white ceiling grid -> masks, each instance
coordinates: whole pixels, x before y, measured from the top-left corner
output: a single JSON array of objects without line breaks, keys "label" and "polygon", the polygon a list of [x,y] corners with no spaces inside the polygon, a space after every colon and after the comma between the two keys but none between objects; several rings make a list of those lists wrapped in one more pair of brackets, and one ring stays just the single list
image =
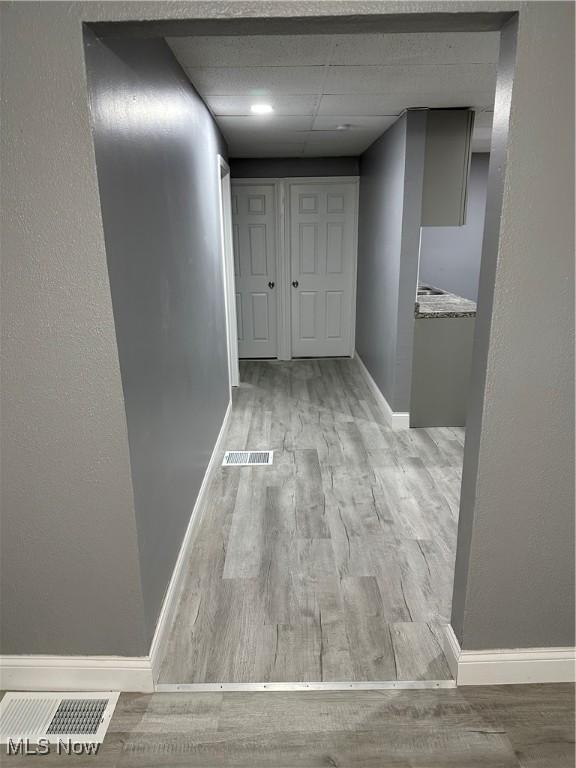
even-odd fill
[{"label": "white ceiling grid", "polygon": [[[480,33],[448,33],[255,36],[205,36],[169,38],[168,42],[181,65],[215,117],[226,140],[232,157],[298,157],[359,155],[388,128],[405,109],[413,107],[474,107],[477,111],[473,149],[488,152],[495,87],[499,32]],[[253,103],[270,103],[275,111],[270,115],[252,115],[250,108]]]}]

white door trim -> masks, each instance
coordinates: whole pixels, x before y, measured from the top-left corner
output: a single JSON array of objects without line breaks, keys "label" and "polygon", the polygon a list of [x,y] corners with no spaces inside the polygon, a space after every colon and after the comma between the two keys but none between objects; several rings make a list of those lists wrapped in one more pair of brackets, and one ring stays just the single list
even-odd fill
[{"label": "white door trim", "polygon": [[451,625],[447,625],[445,629],[444,650],[450,669],[458,686],[572,682],[576,682],[576,648],[570,647],[523,648],[515,649],[462,650]]},{"label": "white door trim", "polygon": [[231,184],[230,167],[221,155],[218,155],[217,160],[219,199],[220,235],[226,320],[226,329],[229,377],[229,388],[239,386],[239,368],[235,290],[231,198]]}]

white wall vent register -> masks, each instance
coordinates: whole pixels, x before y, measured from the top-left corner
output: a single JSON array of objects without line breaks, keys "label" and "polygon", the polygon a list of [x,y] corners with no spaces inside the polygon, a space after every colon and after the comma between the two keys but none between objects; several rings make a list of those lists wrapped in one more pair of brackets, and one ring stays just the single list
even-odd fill
[{"label": "white wall vent register", "polygon": [[273,450],[267,450],[265,451],[226,451],[222,466],[248,466],[269,465],[273,464]]},{"label": "white wall vent register", "polygon": [[102,743],[118,700],[119,692],[83,692],[79,693],[65,692],[7,692],[0,703],[0,743],[4,744],[25,740],[32,744],[37,744],[41,741],[56,744],[69,741],[78,742]]}]

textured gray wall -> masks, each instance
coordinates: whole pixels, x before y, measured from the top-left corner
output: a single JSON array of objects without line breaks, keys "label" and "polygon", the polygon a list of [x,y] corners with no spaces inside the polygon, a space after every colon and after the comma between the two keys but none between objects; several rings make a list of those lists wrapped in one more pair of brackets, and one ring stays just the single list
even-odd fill
[{"label": "textured gray wall", "polygon": [[63,19],[34,4],[2,5],[2,238],[2,497],[1,556],[2,652],[9,654],[147,654],[145,638],[125,412],[106,264],[82,56],[81,26],[62,38],[59,26]]},{"label": "textured gray wall", "polygon": [[458,227],[423,227],[420,244],[420,279],[469,299],[476,301],[477,297],[484,227],[489,155],[485,153],[477,153],[472,156],[468,190],[468,200],[465,226]]},{"label": "textured gray wall", "polygon": [[319,176],[357,176],[359,172],[359,159],[355,157],[323,157],[318,158],[298,158],[230,159],[231,178],[273,178]]},{"label": "textured gray wall", "polygon": [[398,294],[403,211],[406,146],[406,116],[402,116],[361,157],[359,203],[356,327],[356,349],[377,384],[393,409],[398,311]]},{"label": "textured gray wall", "polygon": [[360,178],[356,349],[393,411],[409,411],[415,297],[417,281],[426,115],[425,111],[414,111],[403,114],[360,158]]},{"label": "textured gray wall", "polygon": [[225,317],[219,222],[218,153],[225,154],[225,148],[211,115],[190,84],[164,40],[100,40],[86,32],[86,59],[102,213],[128,427],[147,638],[152,638],[162,600],[229,401]]},{"label": "textured gray wall", "polygon": [[[564,646],[574,646],[574,82],[574,5],[566,3],[529,3],[520,13],[516,70],[512,89],[515,22],[503,32],[496,100],[472,378],[472,400],[468,417],[452,620],[458,638],[465,649]],[[511,117],[508,131],[509,94],[511,90]],[[502,177],[506,157],[506,179]]]},{"label": "textured gray wall", "polygon": [[411,384],[411,372],[413,356],[413,340],[415,317],[414,307],[417,287],[419,262],[419,246],[421,227],[422,197],[425,155],[426,133],[425,134],[427,111],[418,110],[407,112],[407,126],[405,180],[398,293],[398,314],[396,349],[396,359],[393,400],[390,404],[394,411],[409,411]]}]

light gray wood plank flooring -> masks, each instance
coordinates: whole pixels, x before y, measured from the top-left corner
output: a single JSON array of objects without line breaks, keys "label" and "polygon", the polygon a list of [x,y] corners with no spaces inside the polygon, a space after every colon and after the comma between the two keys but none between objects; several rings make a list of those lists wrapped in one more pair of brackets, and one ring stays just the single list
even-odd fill
[{"label": "light gray wood plank flooring", "polygon": [[391,430],[354,359],[241,362],[241,385],[234,393],[233,413],[226,443],[228,449],[274,449],[275,455],[272,467],[220,468],[211,486],[206,513],[199,522],[188,561],[185,586],[160,672],[160,683],[216,682],[422,680],[451,677],[441,648],[440,627],[449,621],[464,434],[459,428]]},{"label": "light gray wood plank flooring", "polygon": [[570,685],[521,685],[434,690],[341,692],[260,693],[122,694],[103,744],[97,756],[62,756],[54,753],[40,757],[7,756],[3,745],[0,763],[7,768],[32,768],[70,765],[79,768],[283,768],[317,768],[325,766],[352,768],[574,768],[574,687]]}]

